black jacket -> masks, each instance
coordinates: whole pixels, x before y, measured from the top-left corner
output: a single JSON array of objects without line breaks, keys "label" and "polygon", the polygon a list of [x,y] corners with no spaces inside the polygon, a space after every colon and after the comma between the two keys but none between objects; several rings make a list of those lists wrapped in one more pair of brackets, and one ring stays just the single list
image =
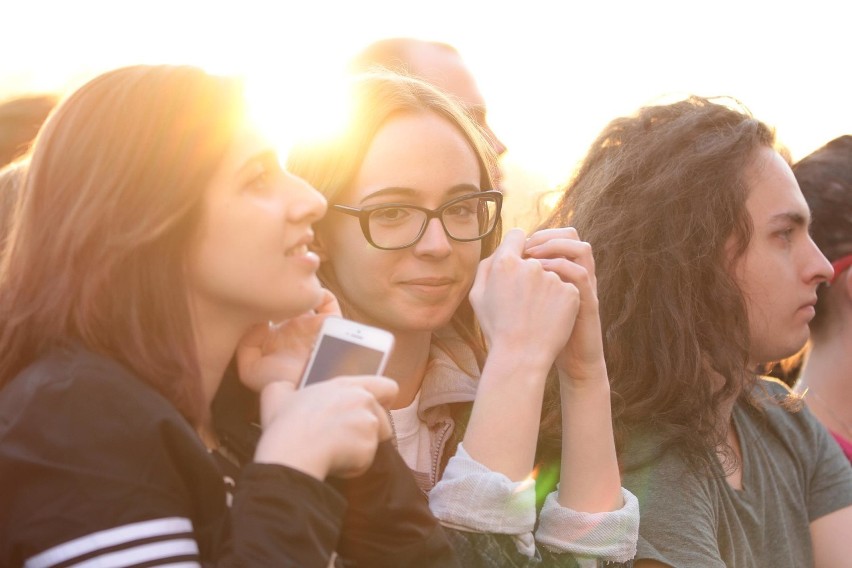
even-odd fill
[{"label": "black jacket", "polygon": [[[232,506],[220,466],[171,403],[117,362],[73,346],[40,358],[0,391],[0,566],[60,566],[95,557],[112,566],[153,566],[181,561],[213,566],[326,567],[338,548],[353,566],[388,565],[406,566],[408,558],[430,559],[432,566],[458,566],[448,541],[410,476],[397,475],[397,454],[389,444],[382,446],[370,471],[362,477],[337,484],[337,488],[281,465],[246,463],[236,475]],[[394,529],[395,539],[375,541],[369,537],[373,530]]]}]

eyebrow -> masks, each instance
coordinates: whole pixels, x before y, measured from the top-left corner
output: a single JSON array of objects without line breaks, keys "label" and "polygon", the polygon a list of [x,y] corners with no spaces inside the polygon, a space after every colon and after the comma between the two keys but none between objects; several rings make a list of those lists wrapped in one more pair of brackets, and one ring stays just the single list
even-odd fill
[{"label": "eyebrow", "polygon": [[[422,192],[415,189],[406,187],[397,187],[393,186],[380,189],[367,195],[360,200],[359,204],[375,198],[389,196],[397,197],[402,199],[415,197]],[[444,194],[448,196],[454,196],[463,195],[469,193],[474,193],[482,191],[480,188],[472,184],[458,184],[448,189]]]},{"label": "eyebrow", "polygon": [[809,227],[813,219],[809,215],[805,215],[798,212],[786,212],[773,215],[770,219],[770,223],[783,222],[790,222],[797,226],[804,227]]},{"label": "eyebrow", "polygon": [[246,171],[251,169],[255,164],[260,163],[264,165],[274,164],[279,166],[278,157],[275,151],[271,148],[260,151],[248,158],[237,171],[237,176],[241,175]]}]

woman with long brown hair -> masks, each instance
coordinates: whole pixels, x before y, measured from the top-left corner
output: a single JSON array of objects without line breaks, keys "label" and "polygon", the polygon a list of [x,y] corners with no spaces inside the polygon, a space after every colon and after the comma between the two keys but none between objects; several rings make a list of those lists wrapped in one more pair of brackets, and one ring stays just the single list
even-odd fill
[{"label": "woman with long brown hair", "polygon": [[[211,403],[229,362],[239,347],[242,378],[250,383],[275,375],[286,364],[269,348],[288,328],[267,325],[308,313],[328,298],[315,275],[320,261],[308,248],[314,238],[311,225],[325,214],[326,200],[310,186],[280,168],[273,148],[246,117],[240,83],[190,67],[136,66],[108,72],[90,81],[61,103],[39,134],[25,171],[0,276],[0,563],[5,566],[146,565],[329,566],[351,513],[343,496],[325,480],[339,476],[355,484],[374,469],[381,453],[385,469],[395,464],[385,407],[396,397],[397,385],[382,376],[344,377],[294,392],[294,384],[271,380],[260,393],[262,435],[250,463],[238,470],[223,451],[211,420]],[[406,552],[454,562],[439,525],[420,502],[412,499],[404,517],[417,541],[403,541]],[[382,483],[400,483],[416,497],[413,479],[390,475]],[[368,534],[370,518],[357,517],[359,534]]]}]

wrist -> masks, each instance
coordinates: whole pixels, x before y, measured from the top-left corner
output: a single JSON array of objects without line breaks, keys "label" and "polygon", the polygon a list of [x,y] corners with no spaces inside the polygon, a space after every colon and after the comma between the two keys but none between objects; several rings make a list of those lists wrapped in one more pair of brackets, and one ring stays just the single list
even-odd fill
[{"label": "wrist", "polygon": [[526,345],[520,342],[513,342],[506,340],[495,342],[489,345],[487,363],[502,369],[521,370],[529,374],[549,372],[555,360],[555,354],[548,353],[538,345]]},{"label": "wrist", "polygon": [[558,369],[559,380],[563,401],[569,401],[583,399],[602,397],[609,400],[611,392],[611,388],[605,366],[595,372],[590,372],[582,379],[578,379],[573,376],[569,376],[563,369]]},{"label": "wrist", "polygon": [[260,439],[255,452],[254,463],[268,463],[280,465],[299,471],[320,481],[324,481],[329,474],[330,468],[328,461],[322,458],[321,453],[304,448],[292,448],[285,444],[281,444],[276,440],[268,440],[265,436]]},{"label": "wrist", "polygon": [[607,370],[605,362],[601,360],[592,364],[575,366],[570,372],[562,367],[557,367],[557,372],[561,385],[565,388],[569,388],[581,389],[591,387],[595,388],[604,387],[609,388],[609,382]]}]

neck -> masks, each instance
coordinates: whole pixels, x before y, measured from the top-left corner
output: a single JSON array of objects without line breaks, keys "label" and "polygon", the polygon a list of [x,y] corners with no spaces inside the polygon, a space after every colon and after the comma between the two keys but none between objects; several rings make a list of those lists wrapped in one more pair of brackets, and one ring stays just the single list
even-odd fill
[{"label": "neck", "polygon": [[432,336],[430,331],[418,331],[416,332],[394,332],[395,340],[393,352],[389,360],[384,374],[397,382],[399,386],[399,393],[391,408],[393,409],[403,408],[411,404],[421,387],[427,367]]},{"label": "neck", "polygon": [[[732,414],[734,405],[742,393],[743,387],[742,382],[736,389],[734,393],[725,400],[720,403],[716,416],[718,424],[727,424],[730,428]],[[721,375],[711,369],[707,371],[711,381],[715,383],[717,389],[720,389],[724,381]]]},{"label": "neck", "polygon": [[197,352],[202,383],[202,388],[205,404],[209,408],[223,378],[226,369],[236,350],[238,344],[243,335],[252,327],[246,322],[242,322],[208,306],[202,306],[194,305],[193,316]]},{"label": "neck", "polygon": [[[726,480],[731,487],[738,490],[742,490],[742,453],[737,432],[732,418],[734,406],[742,390],[740,388],[736,394],[721,402],[717,417],[719,425],[724,425],[724,436],[725,442],[716,447],[717,458],[725,470]],[[716,377],[721,382],[721,377]]]}]

